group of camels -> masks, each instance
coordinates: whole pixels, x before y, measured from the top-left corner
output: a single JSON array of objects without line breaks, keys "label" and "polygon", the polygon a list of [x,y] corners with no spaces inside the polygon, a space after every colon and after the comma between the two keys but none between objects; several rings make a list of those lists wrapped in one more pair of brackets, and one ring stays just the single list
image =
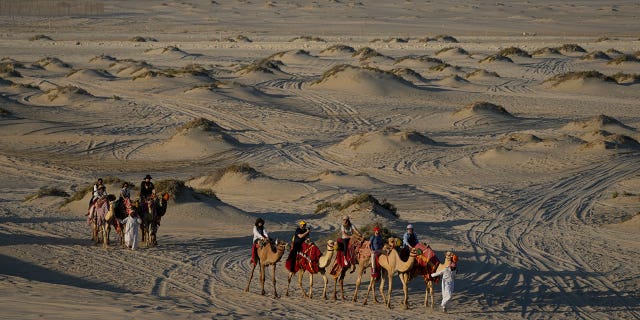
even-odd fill
[{"label": "group of camels", "polygon": [[[404,296],[403,304],[405,309],[409,307],[408,294],[408,284],[412,279],[422,276],[426,286],[424,306],[434,308],[433,284],[440,279],[431,277],[431,274],[441,270],[450,264],[450,258],[441,264],[435,253],[428,245],[418,244],[410,253],[409,257],[405,260],[401,259],[397,246],[398,238],[389,238],[383,250],[378,259],[380,270],[379,276],[372,276],[362,305],[366,305],[371,291],[376,304],[378,300],[375,292],[375,285],[379,282],[379,290],[383,301],[390,309],[393,275],[397,272],[403,286]],[[298,254],[296,272],[289,272],[286,293],[288,297],[290,282],[294,275],[298,272],[298,284],[304,297],[312,298],[313,275],[317,273],[321,274],[324,280],[323,298],[327,299],[326,291],[329,280],[327,276],[332,276],[334,280],[334,288],[333,299],[337,301],[337,286],[339,281],[342,300],[345,300],[343,282],[346,271],[353,266],[336,263],[335,255],[338,248],[337,243],[328,239],[325,252],[312,261],[306,256]],[[288,244],[284,242],[277,241],[274,251],[269,244],[258,248],[257,255],[259,259],[257,263],[253,264],[245,292],[249,291],[256,265],[260,266],[261,293],[265,295],[264,284],[266,266],[272,266],[274,296],[278,298],[275,273],[276,265],[281,259],[284,254]],[[353,237],[351,244],[355,247],[356,257],[357,276],[354,295],[351,301],[358,302],[358,292],[365,270],[371,267],[371,253],[369,249],[369,241]],[[309,289],[308,293],[303,289],[302,282],[304,273],[309,273]],[[384,290],[385,280],[389,281],[386,296]],[[309,246],[316,246],[312,243],[307,243],[302,252]],[[330,267],[332,260],[334,264]],[[431,300],[429,305],[429,296]]]},{"label": "group of camels", "polygon": [[[118,223],[127,216],[127,211],[124,205],[123,201],[116,201],[116,197],[110,193],[106,198],[98,200],[90,206],[88,219],[92,229],[92,241],[96,244],[102,243],[105,248],[109,246],[109,239],[112,226],[118,234],[120,246],[124,246],[124,230]],[[161,196],[153,196],[141,203],[137,200],[131,204],[132,209],[135,213],[143,221],[140,225],[141,233],[141,242],[150,247],[157,245],[157,240],[156,236],[161,217],[166,213],[169,196],[166,193]]]}]

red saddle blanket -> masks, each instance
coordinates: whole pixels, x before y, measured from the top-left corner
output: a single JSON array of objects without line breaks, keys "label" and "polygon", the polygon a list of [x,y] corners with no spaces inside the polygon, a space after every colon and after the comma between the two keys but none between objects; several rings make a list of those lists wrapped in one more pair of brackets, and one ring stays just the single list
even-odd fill
[{"label": "red saddle blanket", "polygon": [[[306,242],[302,244],[302,250],[299,252],[297,254],[294,267],[295,272],[301,269],[303,269],[311,273],[317,273],[319,270],[319,260],[322,254],[319,248],[313,243],[306,243]],[[291,260],[287,260],[285,266],[287,270],[291,270]]]},{"label": "red saddle blanket", "polygon": [[427,280],[431,280],[431,273],[435,272],[440,262],[435,253],[430,247],[420,243],[415,246],[419,251],[419,253],[416,257],[416,263],[414,268],[418,268],[418,272]]}]

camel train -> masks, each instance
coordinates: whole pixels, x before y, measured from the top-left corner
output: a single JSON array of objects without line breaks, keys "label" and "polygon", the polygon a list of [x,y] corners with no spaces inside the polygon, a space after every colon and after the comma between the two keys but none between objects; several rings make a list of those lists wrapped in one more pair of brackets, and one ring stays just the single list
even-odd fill
[{"label": "camel train", "polygon": [[[380,271],[372,274],[363,305],[367,304],[370,294],[373,293],[374,302],[378,302],[375,287],[377,283],[382,302],[391,309],[391,298],[393,279],[393,275],[397,273],[403,287],[404,298],[402,304],[405,309],[409,308],[408,291],[408,285],[410,281],[421,276],[426,286],[424,302],[425,307],[435,308],[434,295],[434,284],[440,281],[440,276],[432,278],[432,274],[438,272],[450,264],[448,256],[446,263],[441,263],[436,254],[428,245],[420,243],[413,248],[406,259],[401,258],[401,248],[397,245],[402,242],[396,238],[389,238],[382,251],[376,260],[376,264]],[[304,298],[313,298],[313,275],[320,273],[324,280],[323,299],[327,299],[327,292],[328,276],[332,276],[334,280],[334,289],[333,300],[337,300],[337,288],[340,283],[341,299],[346,300],[343,283],[346,272],[354,266],[340,262],[341,250],[336,242],[332,240],[327,241],[326,249],[324,254],[316,244],[307,239],[297,256],[293,272],[289,271],[285,296],[289,296],[289,286],[294,275],[298,273],[298,284]],[[249,291],[250,286],[256,266],[260,266],[261,295],[264,295],[265,267],[271,265],[273,273],[272,279],[275,297],[277,297],[275,271],[276,265],[281,259],[288,244],[278,241],[275,249],[265,241],[258,250],[258,259],[252,266],[247,286],[245,292]],[[354,295],[352,301],[357,302],[358,296],[358,291],[363,275],[367,269],[371,269],[371,252],[369,248],[369,241],[364,241],[363,237],[353,237],[350,245],[356,255],[354,260],[358,271]],[[305,273],[309,273],[309,287],[308,292],[303,288],[302,281]],[[288,260],[286,264],[287,270],[292,270]],[[387,282],[387,292],[383,291]]]},{"label": "camel train", "polygon": [[[125,247],[124,234],[124,229],[121,221],[126,218],[127,212],[123,200],[117,200],[111,193],[107,197],[98,199],[91,205],[89,210],[88,221],[92,228],[92,241],[96,244],[102,243],[104,248],[108,247],[110,243],[110,236],[111,228],[115,229],[119,239],[119,245]],[[155,195],[149,198],[141,204],[138,200],[134,201],[131,205],[132,209],[141,220],[140,228],[142,241],[148,248],[157,245],[157,232],[161,217],[166,213],[169,197],[167,193],[163,193],[162,197]]]}]

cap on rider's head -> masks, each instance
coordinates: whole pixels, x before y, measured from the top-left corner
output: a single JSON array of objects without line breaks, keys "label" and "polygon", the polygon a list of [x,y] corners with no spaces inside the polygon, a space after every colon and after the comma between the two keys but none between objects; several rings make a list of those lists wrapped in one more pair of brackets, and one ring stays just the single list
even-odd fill
[{"label": "cap on rider's head", "polygon": [[307,223],[303,220],[302,219],[299,223],[300,228],[301,227],[304,227],[306,224]]},{"label": "cap on rider's head", "polygon": [[373,231],[375,232],[379,232],[380,230],[381,229],[377,226],[375,227],[374,227]]},{"label": "cap on rider's head", "polygon": [[145,179],[152,179],[152,178],[148,173],[145,177]]},{"label": "cap on rider's head", "polygon": [[412,224],[408,224],[410,225],[407,225],[407,229],[413,229],[413,225]]}]

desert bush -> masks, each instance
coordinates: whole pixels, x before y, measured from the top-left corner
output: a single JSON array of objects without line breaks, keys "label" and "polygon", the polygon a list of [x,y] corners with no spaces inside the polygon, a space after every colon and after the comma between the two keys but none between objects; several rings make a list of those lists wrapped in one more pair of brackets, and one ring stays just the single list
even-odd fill
[{"label": "desert bush", "polygon": [[3,74],[7,76],[16,77],[22,77],[21,73],[15,69],[21,64],[17,64],[12,62],[3,62],[1,63],[0,64],[0,74]]},{"label": "desert bush", "polygon": [[1,107],[0,108],[0,116],[11,116],[12,114],[13,113]]},{"label": "desert bush", "polygon": [[352,56],[357,57],[355,56],[360,56],[360,60],[366,60],[370,58],[377,57],[386,57],[386,56],[369,47],[363,47],[352,54]]},{"label": "desert bush", "polygon": [[557,48],[558,50],[568,52],[586,52],[586,50],[580,46],[576,44],[565,44]]},{"label": "desert bush", "polygon": [[44,40],[48,40],[52,41],[53,39],[50,37],[46,35],[42,34],[37,34],[39,35],[35,35],[29,38],[29,41]]},{"label": "desert bush", "polygon": [[274,70],[281,71],[280,66],[285,64],[278,60],[272,60],[268,58],[260,60],[248,65],[243,66],[237,71],[241,73],[260,72],[268,73],[272,74]]},{"label": "desert bush", "polygon": [[380,201],[371,195],[366,193],[363,193],[356,196],[351,199],[341,203],[329,202],[324,202],[318,205],[316,209],[315,213],[321,212],[328,208],[333,209],[340,210],[344,210],[348,208],[353,205],[369,203],[373,205],[377,205],[386,209],[391,212],[394,216],[398,217],[397,209],[394,205],[386,201],[387,200]]},{"label": "desert bush", "polygon": [[[65,204],[70,202],[82,200],[86,195],[88,193],[93,193],[93,187],[94,183],[92,183],[78,190],[68,198],[66,199]],[[103,183],[106,185],[116,184],[114,185],[120,186],[124,183],[127,182],[131,190],[136,190],[139,188],[134,184],[118,177],[111,176],[107,176],[103,178]],[[119,194],[119,189],[115,190],[106,190],[111,194]]]},{"label": "desert bush", "polygon": [[326,40],[322,38],[318,37],[305,35],[306,36],[301,36],[295,37],[289,40],[289,42],[292,42],[300,40],[306,41],[317,42],[326,42]]},{"label": "desert bush", "polygon": [[593,70],[592,71],[570,72],[556,75],[544,81],[545,83],[550,82],[555,86],[563,82],[571,80],[586,79],[597,79],[608,82],[616,82],[613,78],[605,75],[597,71]]},{"label": "desert bush", "polygon": [[592,60],[596,59],[609,60],[611,59],[611,57],[605,53],[601,51],[595,51],[586,55],[581,58],[583,60]]},{"label": "desert bush", "polygon": [[619,195],[620,194],[616,191],[617,192],[613,192],[612,197],[614,199],[618,197]]},{"label": "desert bush", "polygon": [[455,50],[457,53],[462,54],[468,55],[468,52],[465,50],[459,47],[445,47],[436,52],[436,56],[437,55],[450,51]]},{"label": "desert bush", "polygon": [[610,40],[610,38],[605,36],[599,38],[595,41],[598,42],[602,42]]},{"label": "desert bush", "polygon": [[504,62],[513,62],[513,60],[508,57],[498,54],[494,54],[496,55],[490,55],[486,57],[479,61],[480,63],[487,62],[501,61]]},{"label": "desert bush", "polygon": [[640,83],[640,74],[628,74],[620,72],[617,73],[611,76],[618,84],[628,83],[626,84],[633,83]]},{"label": "desert bush", "polygon": [[343,51],[351,53],[353,53],[356,51],[353,47],[341,44],[337,44],[332,46],[331,46],[321,51],[321,53],[337,51]]},{"label": "desert bush", "polygon": [[27,201],[36,199],[48,196],[63,197],[69,197],[69,194],[63,190],[59,188],[55,187],[41,187],[35,194],[28,196],[23,201]]},{"label": "desert bush", "polygon": [[559,50],[560,49],[555,48],[545,47],[544,48],[538,49],[533,52],[532,55],[551,54],[561,54]]},{"label": "desert bush", "polygon": [[397,64],[405,60],[416,60],[421,62],[436,63],[440,64],[444,63],[442,60],[424,55],[422,56],[405,56],[397,58],[394,64]]},{"label": "desert bush", "polygon": [[515,55],[523,57],[531,57],[531,55],[526,51],[522,49],[515,47],[508,47],[510,48],[505,48],[499,51],[497,55],[506,56]]},{"label": "desert bush", "polygon": [[184,124],[177,129],[178,131],[182,131],[187,130],[194,128],[199,128],[206,131],[210,131],[212,130],[217,131],[222,130],[222,128],[214,122],[205,118],[197,118]]},{"label": "desert bush", "polygon": [[135,36],[131,38],[130,37],[129,41],[136,42],[157,42],[158,40],[154,38],[150,37]]},{"label": "desert bush", "polygon": [[611,54],[622,54],[624,53],[616,49],[612,48],[611,48],[607,50],[606,53]]},{"label": "desert bush", "polygon": [[439,72],[444,70],[449,67],[453,67],[449,64],[447,63],[443,63],[438,65],[430,67],[429,70],[432,71],[439,71]]},{"label": "desert bush", "polygon": [[483,69],[478,69],[465,75],[465,78],[469,78],[481,73],[485,73],[492,76],[496,77],[500,77],[498,73],[490,71]]},{"label": "desert bush", "polygon": [[607,63],[608,64],[615,64],[617,65],[626,62],[639,62],[638,58],[635,57],[637,56],[627,54],[623,54],[614,58]]}]

